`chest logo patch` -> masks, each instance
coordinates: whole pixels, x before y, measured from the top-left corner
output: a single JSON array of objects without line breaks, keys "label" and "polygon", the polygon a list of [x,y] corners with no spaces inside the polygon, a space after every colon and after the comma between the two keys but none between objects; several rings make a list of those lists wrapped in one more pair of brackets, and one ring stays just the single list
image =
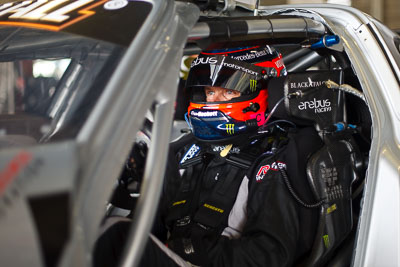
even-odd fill
[{"label": "chest logo patch", "polygon": [[190,148],[185,154],[182,159],[181,158],[180,164],[182,164],[188,160],[196,156],[200,151],[200,147],[195,144],[193,144]]},{"label": "chest logo patch", "polygon": [[268,164],[261,166],[256,175],[256,182],[261,182],[269,170],[276,171],[277,171],[280,169],[286,169],[286,163],[281,162],[277,161],[279,162],[273,162],[272,164]]}]

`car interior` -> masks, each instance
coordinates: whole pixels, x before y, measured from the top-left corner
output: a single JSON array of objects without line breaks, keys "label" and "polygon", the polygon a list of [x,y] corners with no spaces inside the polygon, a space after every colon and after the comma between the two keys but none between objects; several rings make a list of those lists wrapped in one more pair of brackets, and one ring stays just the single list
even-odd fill
[{"label": "car interior", "polygon": [[[182,145],[179,141],[190,131],[190,126],[185,120],[189,98],[185,90],[185,82],[191,61],[203,50],[263,45],[270,45],[282,54],[288,75],[270,79],[268,86],[268,111],[274,120],[288,121],[297,127],[312,126],[316,128],[325,144],[323,148],[310,158],[307,168],[308,179],[317,203],[306,203],[293,191],[293,196],[302,205],[320,210],[319,224],[313,247],[307,257],[295,266],[350,266],[352,257],[355,235],[360,211],[371,140],[371,129],[372,125],[369,110],[361,89],[360,83],[352,68],[351,62],[341,47],[341,40],[324,24],[305,17],[290,16],[277,16],[259,17],[255,16],[221,17],[214,18],[208,13],[200,18],[186,44],[183,55],[174,120],[174,129],[171,140],[171,148]],[[124,168],[110,203],[106,217],[115,216],[130,216],[130,207],[134,206],[137,198],[140,194],[140,173],[145,163],[145,155],[151,134],[151,116],[149,116],[139,134]],[[270,24],[269,30],[262,32],[258,30]],[[287,184],[290,191],[291,185]]]},{"label": "car interior", "polygon": [[[369,109],[362,92],[360,82],[342,45],[342,40],[319,18],[313,19],[308,16],[293,16],[284,12],[267,16],[255,16],[247,10],[237,9],[234,16],[223,16],[213,1],[205,1],[202,7],[202,15],[190,34],[183,51],[180,80],[179,80],[171,141],[171,147],[179,147],[183,138],[190,132],[190,126],[185,120],[189,98],[185,90],[185,81],[191,62],[202,50],[269,45],[281,53],[286,67],[287,75],[270,79],[268,83],[268,115],[274,120],[286,121],[299,127],[314,126],[325,144],[323,148],[311,157],[307,167],[308,181],[317,203],[306,203],[291,188],[290,182],[287,186],[296,200],[302,205],[320,210],[320,217],[313,247],[308,256],[295,266],[347,266],[351,264],[354,243],[361,206],[371,141],[372,125]],[[137,133],[129,157],[121,168],[121,172],[105,212],[104,221],[111,217],[131,217],[140,194],[141,179],[146,161],[146,154],[151,142],[152,110],[149,110],[140,132]],[[24,145],[39,142],[50,142],[71,134],[57,129],[55,123],[42,116],[44,104],[26,94],[24,101],[26,110],[31,110],[34,115],[27,125],[27,119],[12,117],[8,114],[0,114],[0,123],[7,126],[7,132],[13,134],[13,139],[0,137],[0,146]],[[102,64],[108,64],[113,68],[116,61],[107,57],[120,50],[106,45],[93,46],[88,42],[80,45],[94,49],[83,56],[77,52],[81,49],[71,41],[71,55],[56,55],[60,59],[67,57],[73,61],[66,71],[67,75],[57,81],[52,78],[37,78],[32,86],[46,90],[34,89],[42,93],[41,101],[48,101],[53,94],[52,88],[57,85],[73,97],[73,92],[67,91],[68,77],[79,65],[74,60],[79,58],[80,62],[89,61],[96,66],[99,57]],[[40,53],[24,57],[28,62],[21,63],[18,67],[27,67],[32,61],[40,57]],[[50,127],[47,131],[40,127],[44,125]],[[76,127],[71,135],[75,135],[77,131]],[[1,63],[9,61],[3,58]],[[52,118],[59,116],[57,112]]]}]

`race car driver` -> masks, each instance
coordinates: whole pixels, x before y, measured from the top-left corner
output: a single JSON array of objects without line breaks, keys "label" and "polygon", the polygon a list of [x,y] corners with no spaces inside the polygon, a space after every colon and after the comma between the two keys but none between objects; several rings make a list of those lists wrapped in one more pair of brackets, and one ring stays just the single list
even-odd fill
[{"label": "race car driver", "polygon": [[[323,145],[313,127],[295,128],[288,122],[273,121],[269,115],[267,82],[274,77],[285,75],[285,68],[280,54],[270,46],[251,47],[203,52],[193,61],[186,85],[190,98],[187,119],[193,133],[185,138],[185,145],[176,149],[172,147],[173,155],[165,179],[164,191],[152,234],[147,244],[140,266],[241,266],[291,266],[302,259],[312,246],[318,217],[317,210],[305,208],[294,198],[283,178],[288,177],[291,189],[307,201],[312,202],[313,198],[306,180],[306,160]],[[112,225],[97,241],[94,256],[94,266],[116,266],[121,255],[129,227],[128,221]],[[180,170],[172,167],[174,161]]]}]

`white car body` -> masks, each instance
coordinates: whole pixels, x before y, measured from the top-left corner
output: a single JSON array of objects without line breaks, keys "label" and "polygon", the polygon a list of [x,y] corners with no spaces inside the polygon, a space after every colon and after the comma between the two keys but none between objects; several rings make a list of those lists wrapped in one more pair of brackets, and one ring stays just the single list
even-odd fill
[{"label": "white car body", "polygon": [[[68,232],[59,244],[55,266],[91,266],[93,245],[98,235],[98,227],[104,215],[106,206],[137,132],[141,131],[144,120],[149,119],[153,124],[147,162],[144,173],[140,204],[135,211],[134,222],[122,266],[137,266],[155,214],[167,158],[168,142],[180,136],[181,122],[172,123],[182,56],[193,54],[184,45],[209,38],[212,30],[204,21],[197,22],[198,18],[206,15],[210,18],[248,16],[254,12],[262,18],[275,14],[279,27],[271,28],[267,21],[260,19],[262,24],[249,22],[248,34],[276,32],[293,33],[302,31],[294,17],[308,20],[316,30],[328,31],[340,37],[341,42],[330,49],[344,53],[351,63],[351,67],[359,83],[370,113],[372,122],[371,140],[360,216],[357,224],[355,244],[351,252],[352,266],[400,266],[400,111],[398,107],[400,100],[400,38],[371,17],[353,8],[339,5],[301,5],[261,6],[255,10],[243,10],[236,6],[235,2],[226,0],[218,11],[200,11],[196,5],[190,3],[158,0],[142,0],[153,6],[132,40],[125,45],[126,50],[84,123],[75,136],[56,142],[41,142],[31,145],[1,147],[0,153],[0,266],[46,266],[46,251],[42,248],[40,235],[28,202],[32,199],[45,199],[60,193],[68,196],[66,223]],[[137,1],[110,0],[101,2],[97,8],[113,12],[113,8],[121,10]],[[0,5],[0,23],[5,29],[9,20],[2,12],[14,4]],[[23,155],[31,155],[33,160],[27,160]],[[24,23],[20,28],[32,27]]]}]

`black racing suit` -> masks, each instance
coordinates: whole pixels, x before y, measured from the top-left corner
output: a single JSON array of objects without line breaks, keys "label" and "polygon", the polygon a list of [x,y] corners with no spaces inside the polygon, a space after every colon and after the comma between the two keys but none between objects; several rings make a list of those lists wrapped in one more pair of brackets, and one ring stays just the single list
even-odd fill
[{"label": "black racing suit", "polygon": [[[190,164],[190,160],[196,161],[196,157],[189,158],[186,164],[180,160],[184,169],[182,177],[176,171],[170,169],[153,233],[165,244],[184,259],[195,265],[204,266],[232,267],[259,266],[291,266],[305,256],[312,246],[318,217],[318,209],[309,209],[300,205],[290,193],[279,169],[284,169],[295,191],[306,203],[314,202],[306,177],[306,166],[308,158],[322,146],[322,141],[313,128],[305,128],[289,136],[285,144],[272,153],[269,148],[264,151],[260,142],[256,142],[245,150],[239,151],[232,150],[228,156],[222,157],[217,153],[208,153],[200,154],[201,162]],[[150,241],[143,257],[141,266],[156,266],[160,263],[164,266],[174,266],[173,262],[168,265],[161,253],[155,252],[154,243]],[[237,156],[243,164],[243,158],[252,162],[252,166],[243,167],[231,161]],[[180,158],[185,154],[178,153]]]}]

